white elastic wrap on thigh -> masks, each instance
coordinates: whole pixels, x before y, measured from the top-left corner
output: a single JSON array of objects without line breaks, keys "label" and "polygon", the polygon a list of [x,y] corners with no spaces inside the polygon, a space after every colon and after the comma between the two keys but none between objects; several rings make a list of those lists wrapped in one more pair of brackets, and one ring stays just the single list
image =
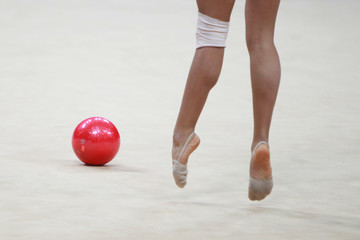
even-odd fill
[{"label": "white elastic wrap on thigh", "polygon": [[196,48],[204,47],[208,46],[217,47],[226,47],[226,42],[229,26],[229,22],[227,22],[210,17],[199,12],[198,15],[198,19],[196,35],[197,44]]}]

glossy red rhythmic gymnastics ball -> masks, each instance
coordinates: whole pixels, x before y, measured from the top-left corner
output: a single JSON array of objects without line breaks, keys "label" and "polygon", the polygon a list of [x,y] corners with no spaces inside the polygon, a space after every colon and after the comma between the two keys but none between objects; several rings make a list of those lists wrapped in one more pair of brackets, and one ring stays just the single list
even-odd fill
[{"label": "glossy red rhythmic gymnastics ball", "polygon": [[111,161],[116,155],[119,149],[120,145],[120,136],[116,127],[108,120],[104,118],[100,117],[91,117],[81,122],[75,129],[72,138],[72,146],[75,153],[78,158],[83,162],[88,165],[103,165]]}]

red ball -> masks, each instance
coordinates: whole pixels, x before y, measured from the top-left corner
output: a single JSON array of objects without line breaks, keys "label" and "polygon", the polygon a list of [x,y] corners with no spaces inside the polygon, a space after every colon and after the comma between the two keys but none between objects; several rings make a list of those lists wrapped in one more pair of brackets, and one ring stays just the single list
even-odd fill
[{"label": "red ball", "polygon": [[120,146],[120,136],[115,126],[108,120],[104,118],[100,117],[91,117],[81,122],[75,129],[72,138],[72,146],[74,151],[76,155],[80,160],[86,164],[91,165],[103,165],[109,162],[114,158],[118,151]]}]

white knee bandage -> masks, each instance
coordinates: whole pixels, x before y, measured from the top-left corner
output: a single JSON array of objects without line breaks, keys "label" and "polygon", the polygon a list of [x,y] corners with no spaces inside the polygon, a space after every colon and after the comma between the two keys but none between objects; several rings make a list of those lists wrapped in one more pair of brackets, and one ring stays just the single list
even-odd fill
[{"label": "white knee bandage", "polygon": [[215,47],[226,47],[226,40],[228,32],[229,26],[229,22],[227,22],[210,17],[199,12],[198,15],[198,19],[196,35],[197,44],[196,48],[204,47],[208,46]]}]

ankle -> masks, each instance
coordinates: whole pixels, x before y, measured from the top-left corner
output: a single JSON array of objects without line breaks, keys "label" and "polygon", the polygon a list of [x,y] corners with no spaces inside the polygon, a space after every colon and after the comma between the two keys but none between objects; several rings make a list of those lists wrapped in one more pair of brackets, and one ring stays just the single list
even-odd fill
[{"label": "ankle", "polygon": [[188,129],[174,130],[173,137],[173,144],[174,146],[178,146],[184,144],[184,143],[189,136],[194,130],[193,128],[190,128]]},{"label": "ankle", "polygon": [[266,137],[261,137],[259,138],[254,138],[251,145],[251,152],[252,152],[257,144],[262,141],[266,142],[268,145],[268,138]]}]

